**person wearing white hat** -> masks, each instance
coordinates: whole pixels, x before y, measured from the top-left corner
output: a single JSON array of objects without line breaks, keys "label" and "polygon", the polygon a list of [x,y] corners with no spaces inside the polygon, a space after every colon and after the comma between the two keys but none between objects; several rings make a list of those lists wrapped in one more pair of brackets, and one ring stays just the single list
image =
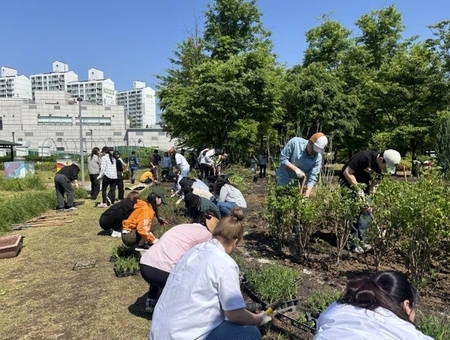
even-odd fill
[{"label": "person wearing white hat", "polygon": [[[343,166],[339,180],[342,185],[351,188],[360,183],[365,184],[365,187],[358,189],[355,193],[357,197],[365,201],[365,194],[371,193],[377,182],[372,180],[374,173],[380,174],[384,171],[394,174],[396,166],[401,162],[401,154],[397,151],[392,149],[388,149],[380,153],[370,150],[361,151],[352,156],[350,160]],[[352,238],[360,240],[359,244],[351,244],[351,251],[358,253],[362,253],[366,251],[370,251],[372,248],[366,241],[365,233],[368,226],[369,222],[373,217],[371,208],[367,206],[359,215],[356,222],[352,225]]]},{"label": "person wearing white hat", "polygon": [[281,186],[292,185],[297,185],[297,179],[302,180],[306,175],[306,189],[305,196],[309,197],[316,183],[322,164],[322,155],[328,143],[328,139],[323,133],[319,132],[312,135],[308,140],[298,137],[292,138],[285,146],[281,152],[280,159],[280,165],[276,172],[277,184]]}]

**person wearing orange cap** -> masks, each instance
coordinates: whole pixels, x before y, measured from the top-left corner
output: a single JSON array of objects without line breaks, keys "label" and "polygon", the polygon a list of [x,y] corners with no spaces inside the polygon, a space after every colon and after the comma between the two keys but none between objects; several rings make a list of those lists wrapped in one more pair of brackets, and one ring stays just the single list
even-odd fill
[{"label": "person wearing orange cap", "polygon": [[309,198],[315,185],[322,165],[322,155],[328,143],[328,139],[323,133],[319,132],[312,135],[309,140],[298,137],[290,139],[281,152],[280,159],[280,165],[276,172],[277,184],[281,186],[292,185],[298,185],[296,179],[303,180],[306,175],[306,189],[305,196]]}]

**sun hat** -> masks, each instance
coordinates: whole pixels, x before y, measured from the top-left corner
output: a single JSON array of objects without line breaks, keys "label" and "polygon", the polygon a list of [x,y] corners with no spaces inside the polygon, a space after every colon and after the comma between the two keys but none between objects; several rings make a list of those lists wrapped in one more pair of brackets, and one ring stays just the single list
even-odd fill
[{"label": "sun hat", "polygon": [[152,193],[153,193],[157,196],[161,198],[163,204],[167,204],[166,198],[166,194],[164,189],[160,188],[153,188],[151,192]]},{"label": "sun hat", "polygon": [[195,207],[198,202],[200,201],[200,197],[199,196],[192,193],[187,193],[184,198],[185,204],[186,209],[189,209]]},{"label": "sun hat", "polygon": [[386,171],[387,171],[392,174],[395,173],[396,167],[399,164],[401,160],[401,156],[399,152],[395,150],[391,149],[388,149],[383,152],[381,157],[383,157],[384,161],[386,164]]},{"label": "sun hat", "polygon": [[314,134],[313,134],[309,140],[313,143],[313,150],[318,153],[323,154],[324,152],[324,150],[328,143],[328,139],[323,133],[319,132]]},{"label": "sun hat", "polygon": [[207,229],[212,233],[215,229],[219,221],[220,220],[215,217],[210,215],[206,215],[206,219],[205,221]]}]

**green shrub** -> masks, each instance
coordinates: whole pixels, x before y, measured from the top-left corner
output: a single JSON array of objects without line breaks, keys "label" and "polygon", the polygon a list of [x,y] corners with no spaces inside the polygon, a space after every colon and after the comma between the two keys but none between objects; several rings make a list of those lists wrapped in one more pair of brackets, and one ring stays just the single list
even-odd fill
[{"label": "green shrub", "polygon": [[258,269],[249,270],[249,271],[245,273],[246,280],[255,293],[262,299],[271,303],[281,300],[287,300],[295,298],[298,293],[298,289],[294,282],[301,277],[301,272],[300,271],[281,265],[270,264]]},{"label": "green shrub", "polygon": [[330,304],[339,299],[341,293],[337,290],[330,287],[326,286],[321,289],[316,290],[309,296],[307,300],[308,306],[312,311],[319,314],[323,312]]},{"label": "green shrub", "polygon": [[247,183],[247,179],[251,177],[251,173],[250,169],[246,167],[241,164],[234,164],[229,166],[226,169],[226,174],[230,174],[231,176],[229,178],[230,182],[239,189],[242,193],[244,196],[248,191],[249,187]]},{"label": "green shrub", "polygon": [[427,316],[420,312],[419,312],[417,316],[416,322],[417,328],[425,334],[437,340],[445,340],[450,339],[450,325],[447,316],[443,316],[435,314],[431,314]]}]

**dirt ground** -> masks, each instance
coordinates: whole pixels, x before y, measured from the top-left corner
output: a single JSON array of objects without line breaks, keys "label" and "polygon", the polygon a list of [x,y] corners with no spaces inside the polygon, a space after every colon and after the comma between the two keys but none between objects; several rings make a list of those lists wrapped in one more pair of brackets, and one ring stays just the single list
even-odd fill
[{"label": "dirt ground", "polygon": [[[39,340],[56,339],[112,339],[147,340],[151,317],[143,312],[148,286],[140,276],[116,278],[113,271],[113,265],[109,261],[112,247],[121,243],[120,239],[103,236],[98,225],[98,218],[103,210],[95,207],[95,202],[87,200],[73,217],[75,223],[62,227],[32,228],[18,232],[25,237],[22,252],[15,258],[0,260],[0,318],[2,322],[0,329],[0,339],[10,340],[25,339]],[[299,288],[298,299],[304,301],[313,291],[326,285],[341,289],[349,279],[371,273],[372,254],[360,256],[347,253],[343,255],[339,273],[334,268],[334,259],[321,249],[314,250],[310,261],[304,264],[298,263],[290,256],[287,248],[283,255],[273,250],[267,224],[261,217],[262,203],[266,195],[266,179],[261,179],[256,183],[250,183],[250,189],[246,196],[248,207],[245,223],[246,232],[244,240],[238,247],[237,252],[245,262],[245,266],[256,266],[269,261],[280,263],[296,268],[303,273]],[[421,292],[423,311],[433,310],[448,313],[450,285],[449,272],[442,272],[438,280]],[[271,326],[263,329],[263,340],[300,339],[309,340],[313,338],[312,332],[302,331],[275,318]],[[162,209],[161,216],[171,219],[172,225],[184,222],[184,217],[174,210],[175,198],[169,198],[169,204]],[[77,259],[95,258],[97,262],[94,268],[82,270],[71,270]],[[390,264],[382,268],[403,270],[402,260],[392,253]],[[330,234],[325,230],[314,236],[323,240],[323,245],[333,247]],[[171,184],[163,183],[168,191]],[[251,303],[250,297],[246,295],[247,299]]]},{"label": "dirt ground", "polygon": [[[330,254],[334,248],[332,235],[328,230],[322,230],[311,238],[320,240],[320,247],[313,245],[310,259],[304,263],[300,263],[291,256],[287,247],[283,249],[283,253],[276,252],[271,246],[273,243],[270,237],[268,223],[261,218],[260,213],[263,208],[262,203],[266,196],[266,179],[259,179],[257,183],[252,183],[250,191],[246,197],[248,204],[248,210],[246,216],[246,235],[243,243],[238,249],[243,255],[246,265],[253,266],[259,266],[255,262],[265,263],[269,260],[302,270],[302,279],[299,286],[298,298],[306,303],[307,297],[317,289],[327,286],[342,290],[350,279],[368,276],[375,271],[373,264],[374,259],[372,254],[357,255],[344,250],[340,264],[339,271],[336,270],[335,258]],[[446,270],[439,273],[438,278],[429,285],[421,289],[421,305],[420,309],[426,313],[433,311],[450,316],[449,304],[450,300],[450,272]],[[290,334],[287,339],[312,339],[314,335],[310,332],[306,332],[275,319],[273,330],[268,336],[262,339],[272,339],[274,332],[285,335]],[[405,268],[403,260],[398,254],[392,253],[387,256],[385,263],[380,270],[397,270],[405,272]]]}]

